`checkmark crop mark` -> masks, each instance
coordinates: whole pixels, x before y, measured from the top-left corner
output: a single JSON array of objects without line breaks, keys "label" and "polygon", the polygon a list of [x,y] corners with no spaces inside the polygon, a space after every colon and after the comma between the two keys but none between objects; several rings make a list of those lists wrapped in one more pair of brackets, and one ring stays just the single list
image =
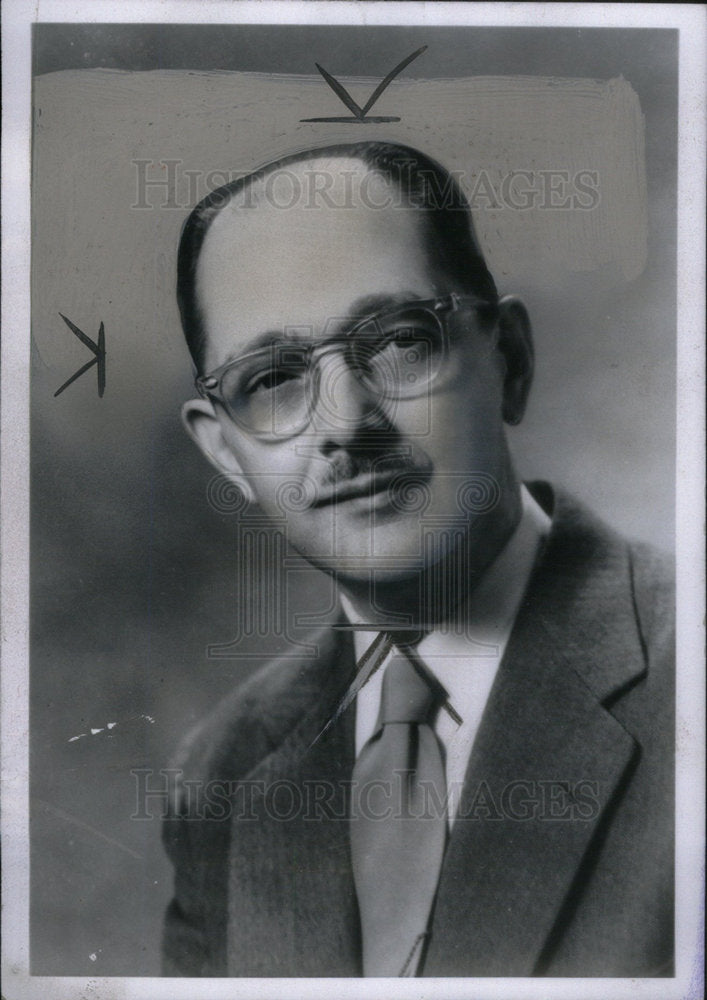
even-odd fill
[{"label": "checkmark crop mark", "polygon": [[352,121],[364,122],[391,121],[399,121],[399,118],[366,118],[368,113],[389,85],[402,70],[427,49],[428,45],[423,45],[399,63],[394,69],[389,72],[375,89],[363,107],[359,106],[342,84],[319,64],[315,63],[316,68],[333,91],[353,114],[354,118],[318,118],[302,119],[301,122]]}]

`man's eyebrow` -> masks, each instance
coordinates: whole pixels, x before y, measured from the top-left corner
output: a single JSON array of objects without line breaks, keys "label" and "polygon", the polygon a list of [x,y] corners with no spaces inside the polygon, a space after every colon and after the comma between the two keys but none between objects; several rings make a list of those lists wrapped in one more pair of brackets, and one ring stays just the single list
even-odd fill
[{"label": "man's eyebrow", "polygon": [[410,290],[405,290],[398,293],[380,293],[363,296],[355,300],[349,308],[346,316],[341,318],[339,332],[344,335],[359,322],[367,317],[410,302],[423,301],[422,297]]},{"label": "man's eyebrow", "polygon": [[404,290],[398,293],[383,293],[361,296],[352,303],[348,311],[348,316],[355,321],[388,308],[422,299],[418,294],[410,290]]},{"label": "man's eyebrow", "polygon": [[310,343],[312,339],[311,328],[308,334],[305,327],[301,326],[283,330],[265,331],[255,336],[245,344],[243,348],[229,355],[227,361],[235,360],[267,347],[295,342]]},{"label": "man's eyebrow", "polygon": [[[330,317],[340,321],[340,332],[344,333],[362,319],[373,314],[395,306],[420,299],[419,295],[412,291],[407,290],[397,293],[380,293],[362,296],[352,302],[346,313],[342,316]],[[233,360],[267,347],[291,343],[311,343],[314,338],[313,328],[300,325],[277,330],[270,330],[261,332],[248,341],[238,353],[229,356],[228,361]]]}]

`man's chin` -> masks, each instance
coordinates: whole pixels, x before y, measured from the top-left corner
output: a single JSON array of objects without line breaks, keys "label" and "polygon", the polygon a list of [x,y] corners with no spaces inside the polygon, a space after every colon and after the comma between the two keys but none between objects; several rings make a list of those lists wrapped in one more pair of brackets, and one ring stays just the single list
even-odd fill
[{"label": "man's chin", "polygon": [[434,545],[423,545],[419,530],[413,537],[390,539],[377,538],[377,533],[369,532],[358,540],[339,540],[334,553],[302,548],[298,549],[299,554],[314,566],[342,580],[359,581],[374,579],[382,583],[411,580],[430,568],[444,553],[439,553],[439,547]]}]

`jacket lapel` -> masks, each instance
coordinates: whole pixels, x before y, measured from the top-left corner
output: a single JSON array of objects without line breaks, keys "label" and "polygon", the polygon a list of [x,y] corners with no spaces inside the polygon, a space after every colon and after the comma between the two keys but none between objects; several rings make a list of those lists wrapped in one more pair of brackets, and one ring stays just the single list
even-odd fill
[{"label": "jacket lapel", "polygon": [[424,976],[529,976],[542,971],[543,955],[561,929],[560,910],[571,901],[579,871],[591,863],[591,846],[620,791],[638,751],[635,740],[604,707],[645,670],[632,604],[625,548],[596,531],[589,520],[559,497],[551,534],[520,611],[484,715],[469,762],[462,799],[444,862],[424,972]]},{"label": "jacket lapel", "polygon": [[312,746],[351,681],[355,666],[351,636],[334,635],[330,650],[325,648],[299,679],[287,714],[295,724],[273,752],[252,771],[242,785],[248,799],[248,809],[234,821],[231,840],[229,908],[229,967],[240,976],[356,976],[361,974],[358,913],[350,861],[348,822],[348,786],[353,765],[353,713],[347,712]]}]

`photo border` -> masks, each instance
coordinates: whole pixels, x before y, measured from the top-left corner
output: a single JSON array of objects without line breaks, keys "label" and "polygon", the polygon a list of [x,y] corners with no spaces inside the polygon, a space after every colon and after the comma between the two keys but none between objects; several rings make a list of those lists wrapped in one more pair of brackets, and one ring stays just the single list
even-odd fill
[{"label": "photo border", "polygon": [[[700,924],[704,894],[704,558],[704,403],[705,39],[705,5],[619,4],[292,2],[153,0],[43,0],[30,7],[21,0],[4,0],[3,37],[2,261],[3,281],[1,510],[2,596],[2,693],[3,993],[8,999],[153,998],[310,997],[353,998],[379,996],[384,984],[385,997],[496,998],[652,998],[666,1000],[699,996],[704,962]],[[676,533],[678,633],[677,736],[676,977],[672,979],[453,978],[400,980],[302,979],[167,979],[156,977],[50,977],[29,975],[28,681],[29,671],[29,381],[30,335],[31,24],[35,22],[251,23],[365,25],[393,24],[564,27],[679,28],[678,281]]]}]

